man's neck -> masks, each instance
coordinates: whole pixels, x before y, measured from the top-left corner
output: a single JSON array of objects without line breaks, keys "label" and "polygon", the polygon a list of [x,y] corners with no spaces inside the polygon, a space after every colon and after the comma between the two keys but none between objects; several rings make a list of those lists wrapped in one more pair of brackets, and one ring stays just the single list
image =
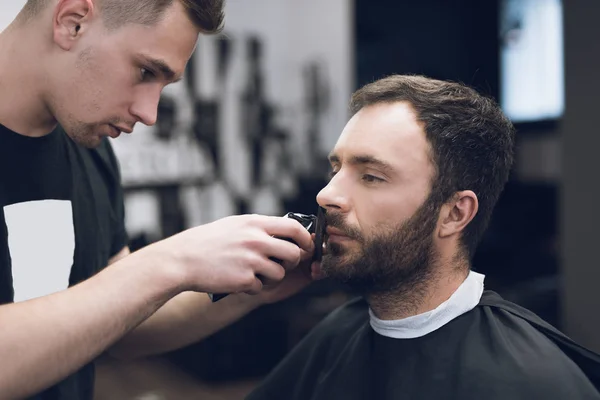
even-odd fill
[{"label": "man's neck", "polygon": [[395,293],[375,294],[366,296],[369,305],[376,317],[382,320],[398,320],[417,315],[433,310],[449,299],[465,280],[469,272],[469,266],[452,263],[451,267],[438,268],[425,280],[419,283],[402,293]]},{"label": "man's neck", "polygon": [[35,31],[38,28],[34,26],[27,28],[13,24],[0,34],[0,124],[22,135],[36,137],[47,135],[55,128],[57,123],[48,107],[44,98],[44,79],[42,75],[44,64],[40,59],[44,54],[43,46],[38,43]]}]

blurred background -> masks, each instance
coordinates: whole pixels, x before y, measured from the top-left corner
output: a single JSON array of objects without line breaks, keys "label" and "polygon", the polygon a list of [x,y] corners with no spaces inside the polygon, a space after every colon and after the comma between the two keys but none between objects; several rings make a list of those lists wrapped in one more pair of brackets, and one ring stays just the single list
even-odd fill
[{"label": "blurred background", "polygon": [[[600,283],[595,246],[599,223],[596,210],[600,200],[596,171],[600,171],[595,105],[600,88],[600,44],[600,29],[594,17],[600,15],[600,3],[593,0],[419,0],[228,0],[225,31],[217,36],[201,38],[183,81],[165,89],[159,107],[158,124],[153,127],[138,126],[133,134],[112,141],[121,165],[126,205],[126,221],[133,250],[192,226],[241,212],[280,215],[290,212],[316,213],[315,195],[326,183],[329,168],[326,158],[348,118],[347,103],[352,92],[364,84],[392,73],[419,73],[436,78],[462,81],[497,99],[518,130],[517,164],[474,261],[474,268],[487,276],[486,287],[528,308],[584,344],[600,352],[600,295],[596,287]],[[202,342],[161,357],[124,364],[107,358],[98,361],[97,399],[242,399],[318,321],[349,298],[343,288],[321,281],[291,299],[258,310]],[[21,8],[25,0],[5,0],[0,3],[0,29],[4,28]]]}]

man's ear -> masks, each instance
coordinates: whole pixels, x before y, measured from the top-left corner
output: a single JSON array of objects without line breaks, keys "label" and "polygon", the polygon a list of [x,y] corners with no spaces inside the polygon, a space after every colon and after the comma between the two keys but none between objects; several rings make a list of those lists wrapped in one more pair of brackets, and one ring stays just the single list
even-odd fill
[{"label": "man's ear", "polygon": [[64,50],[69,51],[80,37],[88,28],[94,11],[93,0],[60,0],[55,7],[53,18],[53,38],[56,44]]},{"label": "man's ear", "polygon": [[478,210],[478,199],[475,193],[469,190],[465,190],[456,193],[450,202],[443,205],[441,210],[439,234],[441,238],[448,237],[461,232],[472,220],[475,216]]}]

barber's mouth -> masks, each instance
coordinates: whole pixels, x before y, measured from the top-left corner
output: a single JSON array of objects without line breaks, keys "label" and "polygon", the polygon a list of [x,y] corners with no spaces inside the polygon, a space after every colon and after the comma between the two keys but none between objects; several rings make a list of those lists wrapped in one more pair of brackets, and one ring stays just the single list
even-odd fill
[{"label": "barber's mouth", "polygon": [[131,134],[133,130],[134,129],[127,126],[118,126],[110,124],[111,131],[112,131],[110,135],[112,137],[117,137],[121,135],[121,133]]},{"label": "barber's mouth", "polygon": [[112,125],[110,125],[111,131],[109,134],[110,137],[112,138],[116,138],[120,136],[121,132],[121,130]]}]

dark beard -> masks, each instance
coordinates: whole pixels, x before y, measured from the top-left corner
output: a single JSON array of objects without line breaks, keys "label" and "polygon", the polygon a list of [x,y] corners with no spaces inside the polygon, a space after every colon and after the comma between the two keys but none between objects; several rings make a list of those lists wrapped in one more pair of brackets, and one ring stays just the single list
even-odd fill
[{"label": "dark beard", "polygon": [[432,279],[436,255],[433,246],[433,236],[438,216],[439,206],[429,197],[412,217],[394,229],[379,233],[367,239],[362,236],[357,230],[344,226],[343,217],[339,213],[326,216],[328,225],[338,228],[361,245],[363,251],[352,253],[338,243],[327,243],[327,253],[323,258],[321,267],[326,276],[348,285],[351,290],[365,296],[384,296],[388,294],[398,299],[418,298],[423,292],[427,283]]}]

